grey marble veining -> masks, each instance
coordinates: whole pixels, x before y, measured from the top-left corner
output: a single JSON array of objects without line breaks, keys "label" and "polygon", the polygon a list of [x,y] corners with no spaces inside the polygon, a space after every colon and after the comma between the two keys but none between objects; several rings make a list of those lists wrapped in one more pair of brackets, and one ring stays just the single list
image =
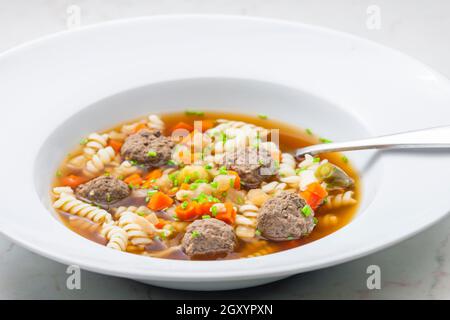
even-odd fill
[{"label": "grey marble veining", "polygon": [[[66,266],[39,256],[13,244],[4,237],[0,235],[0,299],[194,299],[199,298],[232,299],[346,299],[450,299],[450,216],[435,226],[416,236],[393,247],[357,260],[334,267],[295,276],[289,279],[257,288],[232,291],[207,293],[178,291],[153,287],[125,279],[115,278],[82,271],[82,290],[67,290],[66,285]],[[65,0],[10,1],[0,0],[0,52],[20,43],[51,33],[64,30],[67,23],[67,9],[71,4],[81,7],[82,25],[122,18],[149,15],[175,13],[217,13],[272,17],[326,26],[365,37],[398,49],[426,63],[445,75],[450,76],[449,43],[450,19],[447,15],[450,3],[442,0],[431,3],[427,1],[359,1],[345,0],[341,1],[253,0],[208,1],[190,0],[109,1]],[[380,290],[368,290],[366,286],[366,268],[370,265],[378,265],[381,269],[382,285]],[[368,5],[377,5],[381,11],[381,29],[372,31],[366,27]]]}]

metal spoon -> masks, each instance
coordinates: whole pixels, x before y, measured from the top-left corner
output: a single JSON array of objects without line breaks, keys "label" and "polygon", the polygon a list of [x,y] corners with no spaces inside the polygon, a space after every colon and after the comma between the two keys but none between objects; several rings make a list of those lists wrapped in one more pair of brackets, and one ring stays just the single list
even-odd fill
[{"label": "metal spoon", "polygon": [[301,148],[296,151],[296,157],[300,158],[307,154],[315,155],[321,153],[330,152],[347,151],[373,149],[394,149],[411,148],[415,149],[432,148],[450,148],[450,126],[441,126],[443,127],[438,127],[389,135],[353,141],[319,144]]}]

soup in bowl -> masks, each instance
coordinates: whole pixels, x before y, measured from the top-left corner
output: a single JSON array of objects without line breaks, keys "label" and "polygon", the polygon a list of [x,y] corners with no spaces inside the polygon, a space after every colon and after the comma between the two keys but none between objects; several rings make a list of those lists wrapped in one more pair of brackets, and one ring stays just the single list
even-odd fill
[{"label": "soup in bowl", "polygon": [[51,201],[60,218],[68,227],[82,236],[112,249],[157,258],[185,260],[212,260],[250,258],[274,253],[301,246],[331,234],[349,223],[354,216],[360,199],[360,182],[355,170],[344,155],[335,153],[318,156],[307,155],[299,160],[295,156],[296,148],[318,143],[328,143],[329,139],[316,135],[311,128],[297,128],[261,115],[245,115],[196,110],[180,112],[147,115],[80,138],[79,146],[68,154],[57,171],[51,191]]}]

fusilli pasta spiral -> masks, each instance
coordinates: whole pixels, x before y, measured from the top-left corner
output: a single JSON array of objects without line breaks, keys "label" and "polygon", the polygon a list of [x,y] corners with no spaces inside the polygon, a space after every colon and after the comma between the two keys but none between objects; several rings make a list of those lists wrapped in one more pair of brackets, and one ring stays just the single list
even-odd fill
[{"label": "fusilli pasta spiral", "polygon": [[339,194],[335,195],[331,195],[326,198],[325,207],[325,208],[330,209],[334,209],[342,207],[351,205],[356,204],[357,201],[353,198],[355,192],[351,191],[346,191],[346,192]]},{"label": "fusilli pasta spiral", "polygon": [[92,221],[97,223],[110,222],[112,219],[111,215],[105,210],[99,208],[81,201],[75,198],[72,194],[68,194],[63,192],[58,199],[54,202],[53,207],[68,213],[84,217]]},{"label": "fusilli pasta spiral", "polygon": [[89,159],[96,154],[99,150],[104,148],[107,146],[109,138],[107,134],[103,134],[101,135],[97,133],[93,133],[88,136],[86,144],[83,150],[84,154],[87,159]]},{"label": "fusilli pasta spiral", "polygon": [[114,160],[115,156],[115,152],[113,148],[109,146],[108,147],[101,149],[94,155],[92,157],[86,164],[85,169],[85,174],[91,176],[96,175],[102,172],[107,164]]},{"label": "fusilli pasta spiral", "polygon": [[106,238],[108,240],[107,247],[113,249],[121,251],[126,251],[126,249],[128,245],[128,233],[120,227],[116,225],[112,224],[104,224],[100,232],[102,236]]}]

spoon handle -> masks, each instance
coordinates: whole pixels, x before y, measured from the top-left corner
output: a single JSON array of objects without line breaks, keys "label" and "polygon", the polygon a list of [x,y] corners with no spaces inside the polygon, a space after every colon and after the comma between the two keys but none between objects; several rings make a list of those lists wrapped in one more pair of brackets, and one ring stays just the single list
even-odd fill
[{"label": "spoon handle", "polygon": [[296,156],[300,157],[306,154],[317,154],[327,152],[350,151],[355,150],[378,149],[388,149],[415,148],[419,149],[426,148],[450,148],[450,126],[441,126],[443,127],[438,127],[395,134],[353,141],[331,143],[314,145],[303,148],[297,150]]}]

